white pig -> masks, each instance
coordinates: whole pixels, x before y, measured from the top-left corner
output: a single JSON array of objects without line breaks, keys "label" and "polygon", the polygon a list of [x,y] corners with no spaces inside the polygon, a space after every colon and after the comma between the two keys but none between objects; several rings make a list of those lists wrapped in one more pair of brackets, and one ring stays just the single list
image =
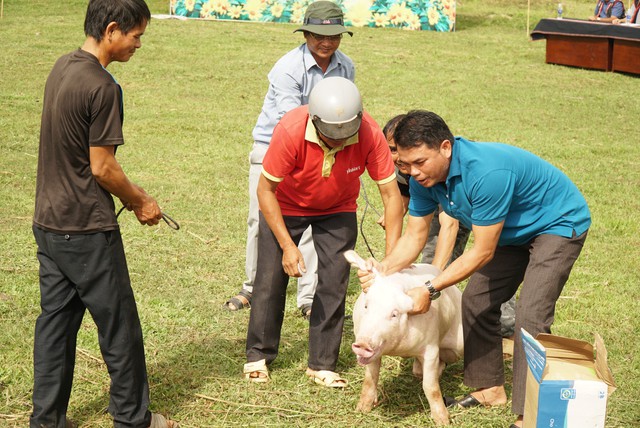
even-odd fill
[{"label": "white pig", "polygon": [[[433,301],[428,313],[408,316],[414,302],[405,292],[411,288],[423,286],[426,281],[432,279],[440,273],[439,268],[426,264],[416,264],[397,273],[387,276],[376,275],[374,283],[366,293],[361,293],[354,306],[353,315],[355,339],[352,348],[357,357],[358,363],[365,366],[365,376],[359,402],[357,406],[358,411],[369,412],[377,402],[377,387],[382,355],[406,357],[414,357],[413,374],[422,379],[423,390],[429,403],[432,418],[438,424],[449,425],[449,413],[444,403],[439,383],[439,379],[446,363],[452,363],[461,358],[463,351],[463,342],[461,316],[461,291],[454,285],[442,291],[441,297]],[[348,251],[344,255],[352,265],[363,269],[364,261],[354,251]]]}]

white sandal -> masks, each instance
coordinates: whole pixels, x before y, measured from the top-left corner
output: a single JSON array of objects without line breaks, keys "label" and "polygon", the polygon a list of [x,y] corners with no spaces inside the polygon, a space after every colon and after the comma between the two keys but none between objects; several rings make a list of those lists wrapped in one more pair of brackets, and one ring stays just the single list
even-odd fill
[{"label": "white sandal", "polygon": [[151,422],[149,428],[179,428],[179,424],[176,422],[166,418],[162,415],[158,413],[152,413]]},{"label": "white sandal", "polygon": [[[246,363],[243,370],[244,378],[254,383],[267,383],[270,379],[268,369],[266,365],[266,361],[267,360],[263,359],[258,361]],[[257,376],[250,376],[255,373],[257,373]]]},{"label": "white sandal", "polygon": [[344,388],[348,385],[348,381],[335,372],[327,370],[323,370],[315,371],[307,367],[306,375],[316,383],[325,387],[334,388]]}]

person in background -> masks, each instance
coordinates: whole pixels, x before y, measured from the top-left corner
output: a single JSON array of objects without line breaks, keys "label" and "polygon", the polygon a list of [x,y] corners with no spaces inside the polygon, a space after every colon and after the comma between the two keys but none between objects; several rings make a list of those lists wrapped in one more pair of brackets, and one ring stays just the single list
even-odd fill
[{"label": "person in background", "polygon": [[516,311],[516,331],[513,367],[512,411],[518,416],[510,428],[522,428],[527,366],[519,332],[524,329],[534,336],[540,333],[550,333],[557,301],[582,250],[592,220],[586,201],[574,183],[556,167],[529,152],[506,144],[473,142],[453,135],[442,118],[431,112],[418,110],[410,112],[397,126],[394,136],[400,159],[411,174],[409,214],[406,230],[390,254],[379,263],[372,259],[368,261],[368,270],[357,271],[364,291],[373,283],[373,267],[384,276],[410,266],[424,247],[434,212],[439,205],[450,215],[473,230],[474,240],[473,246],[450,264],[441,274],[421,287],[408,291],[414,302],[412,313],[425,313],[443,289],[470,278],[462,296],[462,315],[464,339],[464,384],[476,390],[454,403],[461,408],[507,404],[500,326],[500,306],[520,290]]},{"label": "person in background", "polygon": [[123,144],[123,96],[121,87],[106,69],[111,62],[127,62],[141,46],[141,40],[151,16],[144,0],[91,0],[88,4],[84,26],[86,39],[81,48],[59,58],[50,73],[45,86],[40,136],[33,231],[38,249],[41,313],[36,321],[34,341],[34,368],[33,411],[30,417],[30,428],[62,428],[76,426],[66,416],[73,381],[77,334],[86,310],[90,312],[98,330],[99,345],[111,379],[109,411],[117,428],[131,427],[174,428],[179,425],[149,410],[149,393],[142,332],[127,266],[112,195],[118,197],[143,225],[157,225],[162,216],[156,200],[128,179],[115,157],[117,147]]},{"label": "person in background", "polygon": [[[630,18],[629,23],[632,24],[640,24],[640,13],[639,15],[640,7],[640,0],[633,0],[629,9],[627,12],[627,16]],[[612,21],[615,25],[616,24],[626,23],[626,17],[622,19],[617,18]]]},{"label": "person in background", "polygon": [[623,2],[620,0],[598,0],[594,11],[594,15],[588,18],[591,21],[612,22],[615,20],[620,20],[625,18],[625,10]]},{"label": "person in background", "polygon": [[257,193],[260,207],[258,264],[246,344],[247,362],[244,366],[244,377],[251,382],[265,382],[269,380],[268,365],[277,357],[284,314],[287,285],[290,277],[299,277],[305,270],[306,260],[297,245],[304,231],[310,227],[318,256],[318,281],[309,323],[309,354],[306,375],[322,386],[337,388],[345,388],[348,382],[335,371],[342,337],[346,297],[350,267],[343,253],[354,248],[357,236],[357,200],[360,188],[360,177],[366,170],[379,187],[386,220],[386,252],[395,246],[402,230],[402,203],[395,177],[394,166],[382,132],[370,115],[363,110],[360,93],[354,83],[342,77],[327,77],[317,84],[310,94],[308,106],[301,106],[285,114],[276,127],[264,161]]},{"label": "person in background", "polygon": [[[439,207],[434,214],[426,244],[422,251],[422,263],[430,263],[442,270],[463,253],[471,232]],[[397,125],[407,114],[401,114],[394,117],[387,122],[383,129],[394,164],[399,188],[403,201],[403,216],[407,212],[410,199],[409,182],[410,176],[404,165],[400,162],[396,144],[392,137]],[[500,320],[502,337],[513,339],[515,325],[515,311],[516,297],[515,295],[501,306],[501,315]],[[384,215],[377,221],[384,229]]]},{"label": "person in background", "polygon": [[[275,126],[285,113],[299,106],[308,104],[309,95],[314,86],[326,77],[337,76],[355,81],[355,68],[352,60],[338,49],[343,34],[354,35],[344,27],[343,12],[338,5],[330,1],[321,0],[310,4],[306,10],[303,25],[293,32],[302,32],[306,42],[289,52],[278,60],[268,75],[269,85],[262,109],[253,132],[254,143],[249,158],[249,206],[245,270],[246,278],[239,293],[224,303],[228,310],[234,311],[250,307],[253,287],[255,279],[258,254],[258,203],[256,192],[262,168],[262,162],[270,143]],[[309,319],[313,297],[317,281],[317,257],[309,229],[303,235],[298,245],[306,261],[306,270],[298,280],[297,304],[303,316]]]}]

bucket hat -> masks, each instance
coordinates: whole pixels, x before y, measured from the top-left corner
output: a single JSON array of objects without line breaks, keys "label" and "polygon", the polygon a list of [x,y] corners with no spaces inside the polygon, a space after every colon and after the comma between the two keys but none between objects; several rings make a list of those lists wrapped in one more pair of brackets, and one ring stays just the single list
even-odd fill
[{"label": "bucket hat", "polygon": [[298,28],[293,32],[304,31],[320,35],[331,36],[347,33],[352,37],[354,33],[348,30],[344,27],[344,16],[341,7],[331,1],[323,0],[319,0],[309,5],[306,10],[302,27]]}]

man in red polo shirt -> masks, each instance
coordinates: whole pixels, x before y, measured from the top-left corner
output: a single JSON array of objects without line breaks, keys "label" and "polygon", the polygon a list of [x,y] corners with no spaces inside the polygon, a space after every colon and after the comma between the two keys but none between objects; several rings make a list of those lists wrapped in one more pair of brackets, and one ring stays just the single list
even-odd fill
[{"label": "man in red polo shirt", "polygon": [[277,356],[285,305],[286,287],[290,276],[299,277],[305,272],[305,262],[297,246],[303,232],[310,226],[318,256],[318,283],[312,307],[309,329],[309,357],[307,375],[317,383],[330,387],[345,387],[348,382],[335,372],[342,334],[349,267],[342,253],[355,247],[357,234],[356,203],[360,187],[359,177],[366,171],[378,185],[384,205],[386,222],[386,252],[390,251],[402,232],[402,202],[395,177],[394,167],[383,133],[370,115],[362,110],[361,98],[357,86],[341,76],[322,79],[311,92],[308,106],[301,106],[285,114],[274,130],[270,146],[263,161],[263,169],[257,192],[260,207],[258,264],[246,345],[247,362],[244,367],[244,376],[252,382],[266,382],[269,378],[267,367]]}]

